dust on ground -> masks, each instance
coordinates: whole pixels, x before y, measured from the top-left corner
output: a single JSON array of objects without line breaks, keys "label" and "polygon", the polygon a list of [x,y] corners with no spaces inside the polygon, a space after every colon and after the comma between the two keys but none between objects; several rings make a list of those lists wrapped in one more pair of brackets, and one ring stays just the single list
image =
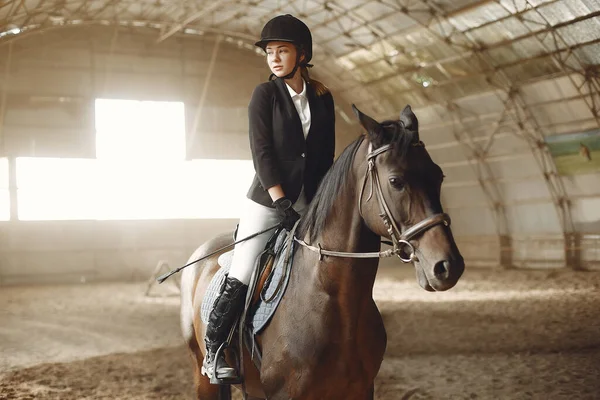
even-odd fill
[{"label": "dust on ground", "polygon": [[[411,270],[404,266],[386,267],[380,270],[374,289],[374,297],[382,313],[388,335],[388,345],[384,361],[376,382],[376,398],[382,400],[399,399],[412,392],[411,400],[449,399],[600,399],[600,272],[467,269],[456,287],[445,293],[429,293],[420,289]],[[145,284],[99,283],[74,286],[2,287],[0,294],[0,399],[193,399],[191,364],[179,331],[179,300],[160,286],[153,297],[145,297]]]}]

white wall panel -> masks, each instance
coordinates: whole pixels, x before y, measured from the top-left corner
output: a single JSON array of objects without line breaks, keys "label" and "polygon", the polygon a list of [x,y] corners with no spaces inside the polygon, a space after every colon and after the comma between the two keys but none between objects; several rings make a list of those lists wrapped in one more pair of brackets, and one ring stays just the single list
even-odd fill
[{"label": "white wall panel", "polygon": [[[528,85],[525,85],[520,89],[529,104],[556,100],[560,100],[566,97],[576,96],[578,92],[571,82],[568,76],[566,76],[556,79],[539,81]],[[574,78],[578,78],[578,75],[573,75]]]},{"label": "white wall panel", "polygon": [[137,72],[135,74],[119,72],[111,72],[105,82],[101,84],[98,90],[100,97],[111,98],[117,98],[143,100],[155,100],[178,99],[178,101],[184,101],[181,95],[182,82],[180,77],[174,75],[152,74]]},{"label": "white wall panel", "polygon": [[562,232],[559,220],[552,202],[537,204],[526,204],[507,207],[507,213],[509,224],[509,231],[515,233],[529,234],[548,233],[557,233]]},{"label": "white wall panel", "polygon": [[[466,181],[470,182],[477,179],[477,177],[471,165],[457,165],[459,166],[451,165],[445,165],[441,164],[440,167],[442,168],[443,172],[446,177],[443,183],[457,183]],[[444,188],[444,186],[441,187]]]},{"label": "white wall panel", "polygon": [[542,269],[553,268],[561,268],[566,266],[565,253],[565,245],[563,235],[542,235],[538,236],[518,236],[512,239],[513,265],[517,267]]},{"label": "white wall panel", "polygon": [[529,176],[538,171],[539,171],[539,167],[535,159],[527,154],[528,150],[522,154],[517,154],[512,157],[494,162],[490,162],[490,166],[496,178],[521,178]]},{"label": "white wall panel", "polygon": [[577,100],[564,101],[531,108],[532,113],[536,119],[543,126],[554,124],[562,124],[585,119],[593,118],[591,112],[582,99]]},{"label": "white wall panel", "polygon": [[41,126],[34,127],[30,126],[9,126],[5,127],[4,132],[6,136],[4,140],[4,144],[7,150],[13,154],[17,154],[21,156],[42,157],[83,157],[88,158],[95,157],[95,142],[93,139],[94,130],[90,128],[82,129],[76,129],[45,127]]},{"label": "white wall panel", "polygon": [[466,268],[475,267],[500,267],[500,244],[498,235],[485,234],[481,234],[476,236],[454,236],[459,250],[465,261]]},{"label": "white wall panel", "polygon": [[464,161],[466,156],[470,156],[470,151],[466,149],[457,142],[456,145],[440,148],[433,147],[432,149],[427,149],[433,161],[439,164],[442,163],[451,163],[459,161]]},{"label": "white wall panel", "polygon": [[594,195],[600,195],[600,174],[596,173],[597,174],[586,174],[566,176],[562,177],[562,181],[568,194],[571,196]]},{"label": "white wall panel", "polygon": [[25,93],[39,96],[46,95],[82,96],[91,94],[92,82],[91,75],[88,71],[55,69],[47,72],[43,72],[36,68],[29,68],[24,66],[16,71],[11,72],[9,87],[10,92]]},{"label": "white wall panel", "polygon": [[496,234],[496,226],[494,217],[492,211],[488,208],[478,207],[466,208],[464,207],[454,208],[444,205],[445,212],[449,214],[452,220],[452,230],[455,235],[492,235]]},{"label": "white wall panel", "polygon": [[453,187],[443,188],[442,193],[442,198],[443,204],[449,207],[461,206],[476,205],[487,204],[487,199],[483,191],[479,185],[475,186],[461,187]]},{"label": "white wall panel", "polygon": [[[515,128],[510,131],[510,126],[502,128],[503,133],[496,135],[489,146],[488,156],[492,157],[525,152],[529,151],[529,146],[527,142],[518,135],[518,129]],[[488,142],[484,142],[480,144],[483,146]]]},{"label": "white wall panel", "polygon": [[[101,70],[105,69],[109,74],[111,71],[126,72],[144,73],[153,74],[166,74],[177,75],[181,73],[182,69],[181,60],[174,53],[172,58],[153,56],[141,55],[137,53],[120,53],[115,52],[111,53],[93,53],[94,65],[96,69]],[[208,61],[204,61],[195,72],[206,69]]]},{"label": "white wall panel", "polygon": [[522,182],[513,182],[500,184],[500,188],[504,201],[508,204],[515,202],[537,199],[546,199],[551,197],[546,182],[540,179],[541,180],[530,180]]},{"label": "white wall panel", "polygon": [[588,198],[574,199],[572,202],[572,211],[574,223],[577,230],[583,233],[596,233],[600,232],[600,197]]},{"label": "white wall panel", "polygon": [[466,115],[470,112],[476,114],[501,113],[504,109],[504,105],[503,103],[506,96],[502,91],[493,91],[470,96],[456,100],[455,103],[462,109],[467,112]]},{"label": "white wall panel", "polygon": [[421,138],[425,143],[427,145],[433,145],[446,143],[454,141],[455,139],[453,132],[453,117],[447,110],[440,106],[428,106],[430,107],[412,108],[419,121],[419,129]]},{"label": "white wall panel", "polygon": [[81,102],[75,103],[65,102],[61,103],[59,99],[52,98],[45,102],[42,100],[35,101],[30,101],[29,104],[11,102],[6,111],[4,121],[5,125],[14,126],[23,126],[73,129],[82,128],[93,121],[93,108],[91,104]]},{"label": "white wall panel", "polygon": [[0,223],[0,285],[4,284],[95,281],[102,280],[142,281],[148,280],[159,259],[167,260],[172,268],[183,265],[193,252],[201,243],[222,232],[233,231],[236,222],[232,220],[217,220],[116,221],[32,221],[20,224]]}]

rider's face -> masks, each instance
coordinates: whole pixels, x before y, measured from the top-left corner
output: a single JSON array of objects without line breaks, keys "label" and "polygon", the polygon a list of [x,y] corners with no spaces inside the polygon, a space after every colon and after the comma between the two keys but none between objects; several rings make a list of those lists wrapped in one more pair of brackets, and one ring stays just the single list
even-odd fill
[{"label": "rider's face", "polygon": [[284,42],[271,42],[266,46],[267,62],[272,73],[278,77],[282,77],[292,72],[295,65],[297,52],[296,48],[292,43]]}]

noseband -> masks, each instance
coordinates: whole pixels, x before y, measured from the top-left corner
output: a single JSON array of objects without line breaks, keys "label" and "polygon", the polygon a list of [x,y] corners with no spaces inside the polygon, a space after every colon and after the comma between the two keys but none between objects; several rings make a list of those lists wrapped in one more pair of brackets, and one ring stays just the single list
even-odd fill
[{"label": "noseband", "polygon": [[[393,249],[388,250],[381,252],[359,253],[353,252],[340,252],[322,249],[319,243],[317,247],[309,245],[300,239],[294,237],[294,240],[303,246],[311,250],[319,253],[319,260],[325,255],[338,257],[361,258],[377,258],[388,257],[396,255],[405,263],[418,261],[414,247],[409,241],[433,227],[442,224],[449,227],[451,221],[449,215],[445,213],[441,213],[435,214],[421,221],[402,232],[393,218],[390,210],[385,200],[379,178],[375,161],[377,156],[391,149],[393,145],[389,144],[380,147],[376,150],[372,150],[372,144],[369,144],[367,159],[368,165],[359,196],[358,205],[359,214],[364,218],[362,214],[362,201],[364,192],[368,178],[371,177],[371,187],[369,195],[366,201],[372,199],[373,187],[380,207],[380,215],[392,241]],[[412,145],[416,147],[423,147],[424,143],[420,141]]]}]

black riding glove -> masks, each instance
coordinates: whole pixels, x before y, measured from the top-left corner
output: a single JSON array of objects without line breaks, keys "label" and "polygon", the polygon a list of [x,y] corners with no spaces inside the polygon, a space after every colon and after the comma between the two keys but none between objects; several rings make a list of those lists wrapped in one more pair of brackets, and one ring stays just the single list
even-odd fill
[{"label": "black riding glove", "polygon": [[280,223],[282,227],[289,231],[293,228],[296,222],[300,219],[300,215],[292,208],[292,203],[287,197],[283,197],[276,200],[273,204],[275,207],[280,218]]}]

